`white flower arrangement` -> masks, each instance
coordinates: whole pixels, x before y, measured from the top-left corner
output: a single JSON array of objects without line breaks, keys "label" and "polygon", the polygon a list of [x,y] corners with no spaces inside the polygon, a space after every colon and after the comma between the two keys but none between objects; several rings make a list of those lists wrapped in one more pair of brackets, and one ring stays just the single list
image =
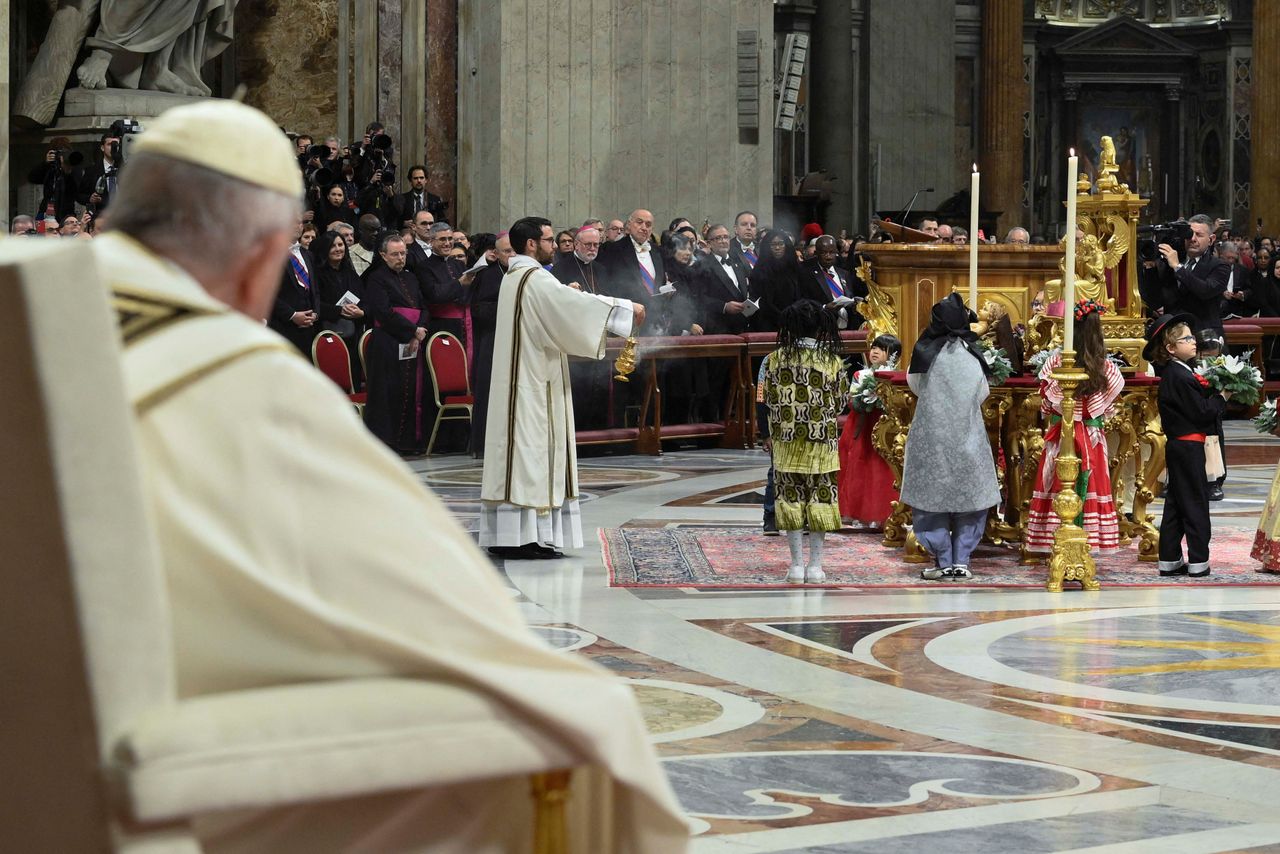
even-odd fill
[{"label": "white flower arrangement", "polygon": [[1270,434],[1276,430],[1277,424],[1277,403],[1275,399],[1264,402],[1260,409],[1259,415],[1251,420],[1255,428],[1259,433]]},{"label": "white flower arrangement", "polygon": [[1205,358],[1196,370],[1198,374],[1204,377],[1215,391],[1226,391],[1231,393],[1232,400],[1249,407],[1259,400],[1263,382],[1262,373],[1249,361],[1253,351],[1247,351],[1240,356],[1226,355]]},{"label": "white flower arrangement", "polygon": [[980,340],[979,344],[982,349],[983,358],[991,370],[991,376],[989,381],[992,386],[998,386],[1004,383],[1013,373],[1013,366],[1003,349],[994,347]]},{"label": "white flower arrangement", "polygon": [[883,404],[878,394],[878,383],[872,370],[861,370],[856,373],[853,386],[850,393],[850,404],[854,411],[864,413],[869,413],[883,408]]}]

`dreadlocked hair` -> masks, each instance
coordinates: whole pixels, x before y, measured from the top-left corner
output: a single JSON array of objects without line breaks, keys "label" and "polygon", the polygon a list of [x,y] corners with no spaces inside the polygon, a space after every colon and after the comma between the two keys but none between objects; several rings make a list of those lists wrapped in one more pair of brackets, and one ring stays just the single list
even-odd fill
[{"label": "dreadlocked hair", "polygon": [[777,336],[777,350],[798,353],[800,339],[811,338],[815,340],[819,351],[833,355],[839,353],[840,339],[836,321],[832,312],[827,312],[818,302],[808,299],[801,299],[786,308],[781,314]]},{"label": "dreadlocked hair", "polygon": [[1076,367],[1080,368],[1088,374],[1088,379],[1079,387],[1078,394],[1082,398],[1102,390],[1106,383],[1105,367],[1107,359],[1107,352],[1104,341],[1100,313],[1096,311],[1089,311],[1075,321],[1075,354]]}]

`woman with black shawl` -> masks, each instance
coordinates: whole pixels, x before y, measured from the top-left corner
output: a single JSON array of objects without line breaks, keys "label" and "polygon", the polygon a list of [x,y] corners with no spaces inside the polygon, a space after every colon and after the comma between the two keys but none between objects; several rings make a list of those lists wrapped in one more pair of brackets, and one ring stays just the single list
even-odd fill
[{"label": "woman with black shawl", "polygon": [[771,229],[762,233],[756,243],[760,248],[759,260],[749,277],[749,292],[752,300],[759,304],[760,309],[754,320],[754,331],[777,331],[780,327],[780,320],[782,312],[801,297],[804,272],[797,258],[791,236],[781,229]]},{"label": "woman with black shawl", "polygon": [[[352,375],[359,389],[363,382],[358,355],[359,340],[367,324],[362,304],[364,297],[364,286],[350,259],[345,241],[337,232],[327,231],[315,237],[311,247],[316,263],[315,298],[323,329],[333,332],[342,338],[348,349],[352,366]],[[353,296],[357,302],[351,302]]]},{"label": "woman with black shawl", "polygon": [[921,334],[912,352],[907,383],[918,399],[906,442],[900,501],[912,508],[914,534],[923,547],[934,557],[935,566],[920,573],[925,580],[961,580],[970,578],[969,561],[984,532],[988,512],[1000,499],[994,461],[982,413],[982,404],[990,392],[987,377],[990,372],[970,323],[978,319],[955,292],[933,306],[930,326]]}]

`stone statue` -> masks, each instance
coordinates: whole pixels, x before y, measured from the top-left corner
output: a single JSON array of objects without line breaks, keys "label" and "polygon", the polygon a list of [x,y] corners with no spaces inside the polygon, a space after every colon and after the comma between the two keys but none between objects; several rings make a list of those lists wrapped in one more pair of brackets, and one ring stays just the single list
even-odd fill
[{"label": "stone statue", "polygon": [[65,82],[83,45],[91,51],[76,71],[76,77],[85,89],[103,89],[110,83],[119,88],[158,91],[188,96],[209,96],[211,90],[200,80],[200,67],[223,51],[233,38],[232,21],[237,0],[60,0],[38,55],[17,96],[13,113],[27,125],[45,126],[53,119]]}]

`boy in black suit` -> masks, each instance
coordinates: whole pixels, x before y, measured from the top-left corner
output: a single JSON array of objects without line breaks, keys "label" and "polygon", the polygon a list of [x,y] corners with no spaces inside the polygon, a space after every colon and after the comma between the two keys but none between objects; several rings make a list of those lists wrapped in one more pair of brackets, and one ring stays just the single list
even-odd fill
[{"label": "boy in black suit", "polygon": [[[1162,316],[1151,327],[1143,356],[1154,365],[1159,376],[1158,402],[1166,443],[1167,486],[1160,530],[1159,571],[1161,576],[1203,577],[1210,574],[1209,549],[1211,530],[1209,511],[1209,488],[1206,476],[1204,443],[1207,435],[1213,434],[1230,393],[1211,391],[1207,380],[1195,373],[1193,363],[1197,354],[1197,337],[1192,330],[1193,316],[1187,312]],[[1181,555],[1184,536],[1187,543],[1186,559]]]}]

